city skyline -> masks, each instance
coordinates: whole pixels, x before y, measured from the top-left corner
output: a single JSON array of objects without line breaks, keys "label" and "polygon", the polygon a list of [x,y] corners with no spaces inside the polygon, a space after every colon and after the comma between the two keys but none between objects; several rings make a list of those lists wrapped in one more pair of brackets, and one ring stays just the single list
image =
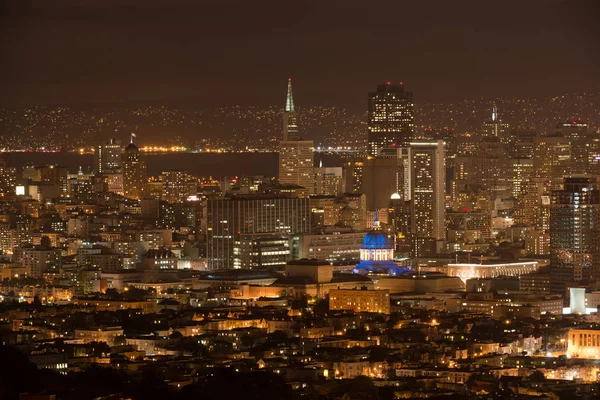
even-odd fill
[{"label": "city skyline", "polygon": [[8,1],[0,4],[3,62],[0,66],[0,296],[0,398],[8,400],[190,399],[225,400],[444,400],[596,400],[600,389],[600,100],[595,12],[600,4],[588,0],[468,1],[376,2],[203,0]]}]

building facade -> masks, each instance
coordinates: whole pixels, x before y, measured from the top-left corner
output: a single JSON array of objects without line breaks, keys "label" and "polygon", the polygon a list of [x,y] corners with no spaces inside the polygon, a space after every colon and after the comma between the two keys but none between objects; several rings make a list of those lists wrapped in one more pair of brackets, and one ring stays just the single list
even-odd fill
[{"label": "building facade", "polygon": [[308,198],[293,198],[278,196],[245,195],[224,199],[213,199],[207,201],[207,250],[208,266],[210,270],[234,268],[234,255],[235,243],[240,241],[243,234],[259,234],[266,233],[293,234],[310,232],[310,207]]},{"label": "building facade", "polygon": [[386,84],[377,85],[377,91],[369,93],[368,100],[368,153],[373,156],[377,156],[382,149],[396,146],[398,147],[406,145],[413,137],[414,125],[414,115],[413,92],[405,91],[402,83],[398,84],[389,82]]},{"label": "building facade", "polygon": [[123,193],[125,197],[138,200],[143,197],[145,192],[146,186],[147,175],[145,162],[141,159],[138,147],[132,142],[124,149],[122,161],[123,175]]},{"label": "building facade", "polygon": [[584,177],[565,178],[564,189],[552,191],[550,211],[550,253],[552,266],[556,268],[572,270],[574,282],[589,278],[596,280],[600,278],[600,194],[597,188],[595,179]]}]

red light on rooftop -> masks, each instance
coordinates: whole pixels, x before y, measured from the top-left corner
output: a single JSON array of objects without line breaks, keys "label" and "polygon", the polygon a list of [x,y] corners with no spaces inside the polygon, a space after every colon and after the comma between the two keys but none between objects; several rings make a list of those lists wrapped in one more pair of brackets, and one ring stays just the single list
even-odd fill
[{"label": "red light on rooftop", "polygon": [[469,210],[469,208],[465,207],[463,209],[464,212],[468,212]]},{"label": "red light on rooftop", "polygon": [[390,85],[392,83],[389,81],[388,80],[387,85]]},{"label": "red light on rooftop", "polygon": [[401,85],[403,85],[403,82],[401,81],[398,83]]}]

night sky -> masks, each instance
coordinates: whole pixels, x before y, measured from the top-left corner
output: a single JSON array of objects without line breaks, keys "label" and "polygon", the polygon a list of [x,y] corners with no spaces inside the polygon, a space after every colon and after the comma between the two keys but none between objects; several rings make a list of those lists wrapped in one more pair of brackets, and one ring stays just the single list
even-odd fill
[{"label": "night sky", "polygon": [[418,102],[453,101],[476,96],[541,96],[575,92],[600,90],[600,1],[519,0],[489,1],[339,1],[331,0],[309,1],[197,0],[191,1],[113,0],[94,1],[90,0],[50,1],[3,0],[1,6],[2,60],[0,64],[0,102],[4,105],[44,104],[77,104],[93,102],[183,102],[210,106],[283,103],[287,78],[293,77],[296,104],[365,106],[367,92],[383,81],[403,81]]}]

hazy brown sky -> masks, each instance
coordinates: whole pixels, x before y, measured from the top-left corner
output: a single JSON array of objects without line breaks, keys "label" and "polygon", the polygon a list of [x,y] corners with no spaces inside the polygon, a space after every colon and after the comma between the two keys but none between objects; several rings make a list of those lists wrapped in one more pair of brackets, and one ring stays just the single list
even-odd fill
[{"label": "hazy brown sky", "polygon": [[476,96],[531,96],[600,90],[600,2],[581,0],[416,1],[394,0],[385,1],[321,0],[317,1],[205,0],[185,1],[119,0],[90,0],[50,1],[5,0],[0,4],[1,20],[0,102],[5,105],[110,101],[190,102],[204,105],[263,104],[283,103],[287,77],[293,77],[296,104],[365,105],[367,92],[384,80],[403,81],[407,88],[414,91],[416,102],[449,101]]}]

